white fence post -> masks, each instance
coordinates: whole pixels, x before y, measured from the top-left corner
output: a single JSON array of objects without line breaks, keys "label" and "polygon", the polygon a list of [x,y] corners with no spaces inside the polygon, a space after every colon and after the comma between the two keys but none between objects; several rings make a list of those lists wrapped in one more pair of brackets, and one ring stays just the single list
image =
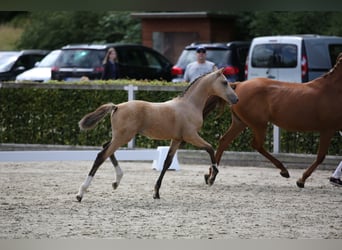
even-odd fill
[{"label": "white fence post", "polygon": [[278,126],[274,125],[273,126],[273,153],[279,153],[280,151],[280,130]]},{"label": "white fence post", "polygon": [[[153,160],[152,167],[152,168],[158,170],[156,171],[161,171],[163,168],[164,162],[167,156],[167,154],[169,150],[169,146],[161,146],[157,147],[157,149],[158,155],[157,153],[157,158]],[[171,170],[180,170],[180,168],[178,160],[178,156],[177,151],[174,156],[171,164],[169,168]]]},{"label": "white fence post", "polygon": [[[131,84],[127,86],[124,86],[124,91],[125,89],[128,93],[128,101],[135,100],[135,92],[133,92],[138,90],[138,87]],[[128,147],[129,149],[133,149],[135,146],[135,137],[131,139],[128,143]]]}]

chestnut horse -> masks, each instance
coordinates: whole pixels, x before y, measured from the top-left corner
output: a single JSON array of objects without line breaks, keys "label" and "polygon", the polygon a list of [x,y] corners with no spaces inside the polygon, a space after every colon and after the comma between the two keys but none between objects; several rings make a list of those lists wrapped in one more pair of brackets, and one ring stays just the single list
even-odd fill
[{"label": "chestnut horse", "polygon": [[155,185],[153,198],[160,199],[159,191],[164,174],[171,164],[176,151],[183,141],[187,142],[191,144],[207,151],[211,159],[211,174],[208,178],[208,183],[212,184],[218,171],[216,165],[215,152],[210,144],[200,137],[198,133],[202,126],[203,122],[203,109],[209,96],[217,96],[231,104],[237,103],[238,98],[234,91],[230,86],[223,74],[223,69],[220,69],[199,78],[189,85],[185,91],[179,96],[169,101],[158,103],[154,103],[136,100],[117,104],[110,103],[102,105],[94,111],[84,116],[79,123],[81,129],[90,129],[95,127],[97,123],[110,113],[112,130],[112,138],[110,142],[104,145],[103,149],[98,155],[86,179],[82,184],[76,197],[79,202],[81,201],[84,193],[89,186],[97,170],[109,156],[116,170],[116,181],[112,185],[115,190],[117,188],[123,175],[123,173],[114,155],[114,153],[118,148],[127,143],[138,133],[154,139],[164,140],[169,139],[172,141],[160,175]]},{"label": "chestnut horse", "polygon": [[[239,102],[231,107],[232,122],[229,128],[220,139],[217,151],[215,156],[218,166],[224,151],[235,138],[247,127],[251,129],[253,136],[252,147],[269,160],[279,169],[281,176],[289,178],[289,173],[282,163],[263,148],[268,122],[270,122],[288,131],[309,132],[320,132],[319,146],[316,159],[304,172],[302,176],[297,182],[298,187],[303,188],[306,180],[323,161],[327,153],[330,142],[335,132],[342,129],[342,52],[338,57],[335,65],[329,72],[318,78],[309,82],[300,84],[284,82],[265,78],[257,78],[238,83],[231,84],[239,98]],[[208,102],[208,107],[204,108],[206,113],[210,112],[215,103],[219,102],[218,97],[212,97]]]}]

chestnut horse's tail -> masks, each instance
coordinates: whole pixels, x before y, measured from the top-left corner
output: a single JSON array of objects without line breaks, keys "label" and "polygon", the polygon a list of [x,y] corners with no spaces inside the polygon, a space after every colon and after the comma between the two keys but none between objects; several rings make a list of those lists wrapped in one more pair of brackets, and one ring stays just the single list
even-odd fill
[{"label": "chestnut horse's tail", "polygon": [[114,112],[116,111],[117,107],[115,104],[111,103],[107,103],[107,104],[102,105],[94,111],[84,116],[79,122],[79,126],[81,130],[88,130],[94,128],[108,113],[113,111]]}]

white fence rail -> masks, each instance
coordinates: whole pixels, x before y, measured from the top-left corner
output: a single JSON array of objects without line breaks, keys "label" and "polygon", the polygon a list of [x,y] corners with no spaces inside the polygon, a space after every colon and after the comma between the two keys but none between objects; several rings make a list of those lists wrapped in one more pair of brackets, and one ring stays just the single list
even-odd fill
[{"label": "white fence rail", "polygon": [[[89,161],[94,161],[100,151],[98,150],[42,150],[36,151],[26,150],[24,151],[0,151],[0,162],[14,162],[37,161],[82,161],[80,160]],[[152,161],[152,168],[161,171],[169,148],[170,147],[165,146],[155,149],[147,149],[125,150],[119,150],[114,153],[118,161]],[[169,169],[176,170],[180,170],[178,159],[178,153],[174,157],[173,161]]]}]

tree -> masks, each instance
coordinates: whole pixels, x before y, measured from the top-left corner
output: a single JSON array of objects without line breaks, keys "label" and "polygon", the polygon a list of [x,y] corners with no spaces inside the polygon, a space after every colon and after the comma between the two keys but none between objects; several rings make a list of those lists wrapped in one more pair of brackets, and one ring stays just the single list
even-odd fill
[{"label": "tree", "polygon": [[[131,17],[129,12],[107,11],[103,12],[81,11],[47,11],[43,12],[34,12],[30,13],[30,20],[25,27],[23,34],[17,45],[18,49],[27,49],[31,48],[46,49],[55,49],[71,43],[91,43],[95,42],[102,43],[114,42],[135,43],[141,43],[141,27],[140,20]],[[306,12],[255,11],[253,12],[238,12],[232,13],[237,17],[236,22],[236,39],[243,40],[250,40],[254,37],[268,35],[305,34],[310,34],[333,35],[342,36],[342,12]]]},{"label": "tree", "polygon": [[339,36],[342,35],[342,12],[299,12],[277,12],[258,11],[254,12],[247,12],[239,13],[238,18],[238,30],[243,30],[244,38],[249,40],[257,36],[275,35],[298,34],[310,34],[331,35],[335,35]]},{"label": "tree", "polygon": [[137,43],[141,43],[141,29],[140,20],[135,19],[131,18],[129,12],[109,12],[108,14],[103,16],[99,21],[98,32],[99,39],[105,42],[120,42]]},{"label": "tree", "polygon": [[26,14],[28,12],[20,11],[0,11],[0,24],[7,23],[11,21],[16,17],[21,16]]},{"label": "tree", "polygon": [[56,49],[68,44],[76,43],[113,42],[140,42],[140,25],[138,20],[133,20],[128,12],[101,12],[79,11],[46,11],[44,12],[32,12],[30,18],[30,22],[24,27],[25,29],[17,45],[17,49]]}]

